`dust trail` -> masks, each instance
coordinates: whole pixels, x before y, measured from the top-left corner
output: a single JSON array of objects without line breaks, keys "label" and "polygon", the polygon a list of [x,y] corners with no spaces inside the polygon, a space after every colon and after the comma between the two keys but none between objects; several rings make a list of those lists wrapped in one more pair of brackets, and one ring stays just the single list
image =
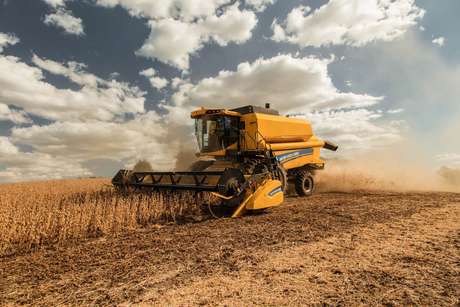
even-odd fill
[{"label": "dust trail", "polygon": [[442,172],[427,166],[427,165],[414,160],[410,162],[402,159],[398,160],[393,159],[389,156],[368,153],[367,155],[356,156],[355,160],[331,160],[326,162],[326,170],[317,173],[318,191],[341,191],[348,192],[360,190],[414,191],[439,191],[460,192],[460,170],[452,170],[445,167]]},{"label": "dust trail", "polygon": [[444,183],[451,186],[460,186],[460,169],[455,169],[443,166],[439,170],[437,174],[441,177]]}]

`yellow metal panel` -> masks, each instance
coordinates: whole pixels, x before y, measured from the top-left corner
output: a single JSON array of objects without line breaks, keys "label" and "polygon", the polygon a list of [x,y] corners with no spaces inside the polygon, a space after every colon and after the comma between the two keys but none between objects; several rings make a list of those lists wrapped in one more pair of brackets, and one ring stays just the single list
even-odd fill
[{"label": "yellow metal panel", "polygon": [[[263,150],[271,148],[266,143],[272,143],[271,145],[274,150],[285,150],[290,149],[324,145],[324,143],[318,143],[317,138],[312,138],[313,134],[310,123],[308,121],[276,115],[256,113],[252,113],[250,114],[242,115],[241,120],[245,122],[245,128],[242,139],[243,148],[247,150],[261,149]],[[314,144],[305,145],[306,141],[315,140]],[[300,146],[299,143],[304,143]]]},{"label": "yellow metal panel", "polygon": [[258,141],[260,141],[260,138],[257,133],[258,129],[257,120],[255,113],[249,113],[251,114],[246,114],[242,116],[240,120],[244,122],[245,128],[241,133],[242,137],[241,138],[241,146],[243,150],[253,150],[258,148]]},{"label": "yellow metal panel", "polygon": [[281,116],[264,114],[256,114],[258,129],[260,133],[264,138],[271,139],[281,138],[286,136],[293,137],[301,137],[307,140],[313,135],[310,123],[304,120],[303,120]]},{"label": "yellow metal panel", "polygon": [[246,210],[254,210],[267,208],[277,206],[281,204],[284,200],[284,194],[282,188],[281,182],[277,180],[268,180],[259,187],[251,197],[251,198],[247,203],[245,207]]}]

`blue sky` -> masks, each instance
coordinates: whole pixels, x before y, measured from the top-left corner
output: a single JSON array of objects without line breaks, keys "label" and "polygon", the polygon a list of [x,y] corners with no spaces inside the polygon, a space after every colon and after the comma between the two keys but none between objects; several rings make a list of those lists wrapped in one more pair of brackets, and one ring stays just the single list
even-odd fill
[{"label": "blue sky", "polygon": [[351,157],[357,153],[405,148],[411,155],[415,152],[431,169],[443,165],[458,167],[460,163],[459,119],[460,39],[457,33],[460,23],[456,15],[460,10],[459,1],[365,0],[298,1],[290,0],[211,0],[207,1],[175,0],[147,3],[135,0],[1,0],[0,6],[0,181],[8,181],[73,176],[110,175],[119,167],[132,165],[138,159],[147,159],[158,168],[173,168],[178,153],[193,147],[188,112],[201,105],[212,107],[233,107],[245,104],[263,105],[267,100],[284,114],[297,114],[312,121],[317,134],[340,144],[342,157]]}]

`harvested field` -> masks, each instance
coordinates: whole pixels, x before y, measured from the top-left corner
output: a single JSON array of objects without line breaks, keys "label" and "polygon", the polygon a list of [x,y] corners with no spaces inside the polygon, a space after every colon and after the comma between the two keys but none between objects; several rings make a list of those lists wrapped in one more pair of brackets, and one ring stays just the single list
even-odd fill
[{"label": "harvested field", "polygon": [[116,235],[84,240],[73,244],[51,245],[36,252],[0,257],[0,304],[73,305],[92,304],[221,305],[299,305],[323,303],[337,305],[406,305],[410,304],[455,306],[460,303],[460,193],[397,193],[373,191],[352,193],[322,192],[306,199],[290,198],[280,207],[263,214],[236,219],[205,220],[199,223],[187,223],[180,225],[155,225],[126,229]]}]

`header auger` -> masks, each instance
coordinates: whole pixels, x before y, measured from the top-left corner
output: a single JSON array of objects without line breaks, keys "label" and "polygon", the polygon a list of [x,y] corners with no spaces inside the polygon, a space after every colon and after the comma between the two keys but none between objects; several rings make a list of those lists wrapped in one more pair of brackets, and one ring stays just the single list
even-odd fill
[{"label": "header auger", "polygon": [[120,170],[111,181],[116,188],[127,190],[182,190],[211,192],[221,201],[210,208],[212,212],[218,209],[233,217],[241,216],[246,211],[263,209],[280,205],[283,201],[288,184],[293,184],[298,196],[307,196],[312,194],[315,186],[314,171],[323,169],[325,163],[320,156],[321,147],[335,152],[338,147],[332,143],[318,139],[313,133],[310,123],[304,120],[281,116],[267,104],[265,108],[252,106],[247,106],[230,110],[224,109],[208,109],[202,108],[191,113],[191,117],[195,120],[195,132],[200,152],[196,155],[201,158],[191,165],[188,171],[180,172],[137,172],[126,170]]}]

